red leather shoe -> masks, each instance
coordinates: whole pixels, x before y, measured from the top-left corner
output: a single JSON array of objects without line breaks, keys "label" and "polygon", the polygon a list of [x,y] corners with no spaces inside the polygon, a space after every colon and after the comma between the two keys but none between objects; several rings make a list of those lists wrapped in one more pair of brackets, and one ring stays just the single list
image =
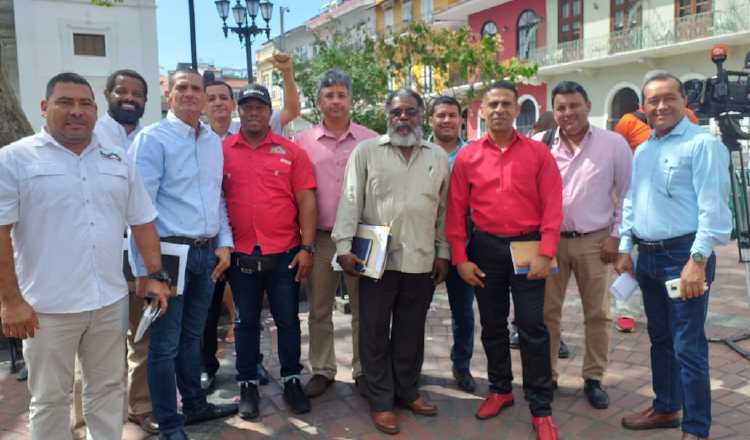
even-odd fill
[{"label": "red leather shoe", "polygon": [[514,404],[513,393],[502,394],[490,392],[487,398],[482,403],[478,409],[475,417],[482,420],[497,416],[503,408],[511,406]]},{"label": "red leather shoe", "polygon": [[536,440],[559,440],[557,429],[553,421],[551,416],[540,417],[536,417],[532,416],[532,424],[534,427],[536,434]]}]

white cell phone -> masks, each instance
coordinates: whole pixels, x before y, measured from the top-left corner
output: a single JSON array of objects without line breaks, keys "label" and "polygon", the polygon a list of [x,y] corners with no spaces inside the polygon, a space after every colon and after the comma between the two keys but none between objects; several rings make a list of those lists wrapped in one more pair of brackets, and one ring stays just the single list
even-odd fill
[{"label": "white cell phone", "polygon": [[[681,298],[680,285],[680,277],[675,279],[669,280],[665,282],[665,286],[669,297],[675,299]],[[704,282],[704,291],[708,290],[708,286],[707,282]]]}]

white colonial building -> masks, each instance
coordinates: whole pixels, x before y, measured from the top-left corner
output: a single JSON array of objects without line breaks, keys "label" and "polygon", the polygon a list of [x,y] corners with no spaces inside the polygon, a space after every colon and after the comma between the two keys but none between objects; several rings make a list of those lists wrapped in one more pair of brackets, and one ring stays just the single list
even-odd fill
[{"label": "white colonial building", "polygon": [[77,72],[87,78],[94,90],[101,115],[107,109],[102,94],[107,76],[116,69],[127,68],[136,70],[148,81],[149,97],[143,122],[150,123],[160,119],[160,97],[155,0],[124,0],[112,7],[93,6],[89,0],[12,0],[15,29],[15,49],[18,69],[9,68],[5,70],[13,75],[17,70],[17,90],[24,111],[35,129],[39,129],[44,123],[40,111],[40,102],[44,97],[46,82],[55,74],[65,71]]}]

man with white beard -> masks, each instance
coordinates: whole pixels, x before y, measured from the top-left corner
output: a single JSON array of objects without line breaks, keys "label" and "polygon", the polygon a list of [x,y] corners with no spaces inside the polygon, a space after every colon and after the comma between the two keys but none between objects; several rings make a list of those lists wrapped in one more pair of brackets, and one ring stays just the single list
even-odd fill
[{"label": "man with white beard", "polygon": [[373,422],[378,430],[395,435],[400,429],[393,409],[397,402],[416,414],[432,416],[437,414],[437,407],[420,396],[417,384],[423,360],[425,319],[435,288],[448,274],[450,254],[444,231],[449,171],[447,154],[441,147],[423,140],[421,126],[424,110],[423,98],[411,90],[401,88],[388,96],[385,109],[388,120],[388,134],[360,143],[349,157],[332,237],[336,245],[339,263],[347,274],[361,276],[354,266],[363,262],[350,252],[358,223],[391,226],[385,273],[380,280],[363,277],[359,279],[360,301],[359,305],[360,321],[359,343],[362,368]]}]

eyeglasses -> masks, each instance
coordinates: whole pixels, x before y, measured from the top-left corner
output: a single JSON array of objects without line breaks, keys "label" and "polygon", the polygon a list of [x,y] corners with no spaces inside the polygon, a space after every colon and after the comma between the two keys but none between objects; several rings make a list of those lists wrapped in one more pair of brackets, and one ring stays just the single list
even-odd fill
[{"label": "eyeglasses", "polygon": [[396,108],[389,110],[389,114],[391,118],[399,118],[404,114],[410,118],[417,116],[419,113],[419,109],[414,107],[408,108]]}]

